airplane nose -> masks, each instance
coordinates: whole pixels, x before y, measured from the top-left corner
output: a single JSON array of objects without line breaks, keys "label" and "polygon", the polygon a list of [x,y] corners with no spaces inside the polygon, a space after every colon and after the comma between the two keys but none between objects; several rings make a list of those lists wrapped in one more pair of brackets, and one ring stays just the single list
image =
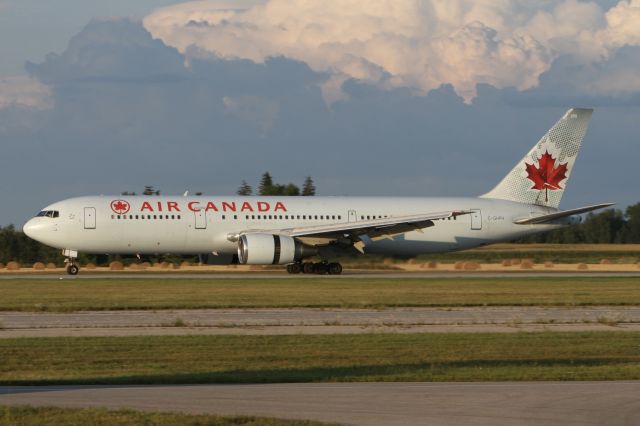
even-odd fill
[{"label": "airplane nose", "polygon": [[23,228],[23,232],[31,239],[38,240],[38,237],[43,227],[43,225],[38,218],[32,218],[24,224]]}]

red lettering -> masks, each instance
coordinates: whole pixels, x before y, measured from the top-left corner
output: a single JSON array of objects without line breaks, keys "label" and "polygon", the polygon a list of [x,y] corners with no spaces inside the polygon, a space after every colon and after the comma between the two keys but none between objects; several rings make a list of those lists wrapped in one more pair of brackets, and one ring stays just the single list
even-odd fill
[{"label": "red lettering", "polygon": [[162,202],[158,201],[157,204],[159,213],[160,212],[164,211],[162,209]]},{"label": "red lettering", "polygon": [[265,202],[257,202],[258,211],[263,212],[267,211],[271,208],[270,207],[269,203]]},{"label": "red lettering", "polygon": [[147,210],[151,212],[153,212],[154,211],[150,203],[145,201],[146,202],[143,202],[142,206],[140,210],[140,211],[144,211]]},{"label": "red lettering", "polygon": [[201,210],[198,204],[200,203],[196,201],[193,201],[188,203],[188,209],[191,211],[196,212]]},{"label": "red lettering", "polygon": [[229,203],[223,201],[222,204],[223,211],[227,212],[227,209],[234,212],[236,211],[236,203],[234,202]]},{"label": "red lettering", "polygon": [[277,202],[275,206],[274,211],[283,210],[281,211],[287,212],[287,210],[282,202]]},{"label": "red lettering", "polygon": [[246,210],[253,212],[254,210],[250,204],[251,203],[245,202],[243,202],[241,209],[242,213],[243,212]]},{"label": "red lettering", "polygon": [[171,201],[167,203],[168,210],[169,212],[173,211],[177,211],[179,212],[180,210],[177,202],[173,202]]},{"label": "red lettering", "polygon": [[209,201],[205,209],[206,211],[213,210],[217,212],[218,210],[218,209],[213,202]]}]

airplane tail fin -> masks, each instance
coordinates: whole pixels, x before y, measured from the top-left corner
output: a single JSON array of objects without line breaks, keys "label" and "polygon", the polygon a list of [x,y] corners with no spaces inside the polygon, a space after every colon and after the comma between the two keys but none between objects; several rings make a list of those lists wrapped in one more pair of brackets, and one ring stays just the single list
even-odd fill
[{"label": "airplane tail fin", "polygon": [[593,109],[572,108],[567,111],[559,121],[555,124],[497,186],[480,197],[498,199],[558,208],[592,114]]}]

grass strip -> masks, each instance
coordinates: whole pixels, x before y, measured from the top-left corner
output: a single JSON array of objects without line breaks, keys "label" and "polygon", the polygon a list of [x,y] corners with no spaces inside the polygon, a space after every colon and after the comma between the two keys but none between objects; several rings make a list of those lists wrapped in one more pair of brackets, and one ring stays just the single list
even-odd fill
[{"label": "grass strip", "polygon": [[0,311],[43,311],[62,312],[87,310],[171,309],[220,308],[315,307],[357,308],[439,306],[534,306],[635,305],[640,303],[640,277],[518,277],[496,278],[445,278],[441,279],[423,278],[345,278],[319,277],[300,279],[182,279],[92,279],[88,280],[30,279],[0,280]]},{"label": "grass strip", "polygon": [[117,425],[125,426],[130,425],[167,426],[180,425],[235,426],[319,426],[327,424],[315,421],[293,420],[285,420],[261,417],[247,416],[233,416],[195,415],[179,413],[155,412],[145,412],[125,409],[113,410],[98,408],[69,408],[18,406],[0,406],[0,424],[8,426],[41,425],[56,426]]},{"label": "grass strip", "polygon": [[267,336],[176,336],[39,338],[0,339],[0,385],[87,384],[165,384],[389,381],[483,381],[506,380],[599,380],[640,379],[640,333],[590,332],[526,332],[511,334],[497,333],[321,335]]}]

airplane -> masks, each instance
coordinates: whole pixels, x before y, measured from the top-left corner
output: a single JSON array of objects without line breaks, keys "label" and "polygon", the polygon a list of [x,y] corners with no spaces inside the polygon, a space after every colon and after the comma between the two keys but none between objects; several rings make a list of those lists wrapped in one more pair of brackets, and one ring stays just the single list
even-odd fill
[{"label": "airplane", "polygon": [[[342,264],[331,260],[348,253],[395,255],[407,257],[427,253],[456,251],[512,240],[580,222],[580,214],[614,205],[606,203],[560,211],[559,206],[592,114],[593,109],[571,108],[556,123],[494,188],[479,197],[436,198],[416,197],[339,197],[186,196],[94,196],[73,198],[54,203],[46,207],[24,225],[23,230],[27,236],[42,243],[62,250],[69,274],[76,275],[79,271],[77,253],[140,255],[166,253],[218,257],[226,262],[255,265],[285,265],[288,273],[341,274]],[[307,261],[313,257],[320,257],[320,262]]]}]

